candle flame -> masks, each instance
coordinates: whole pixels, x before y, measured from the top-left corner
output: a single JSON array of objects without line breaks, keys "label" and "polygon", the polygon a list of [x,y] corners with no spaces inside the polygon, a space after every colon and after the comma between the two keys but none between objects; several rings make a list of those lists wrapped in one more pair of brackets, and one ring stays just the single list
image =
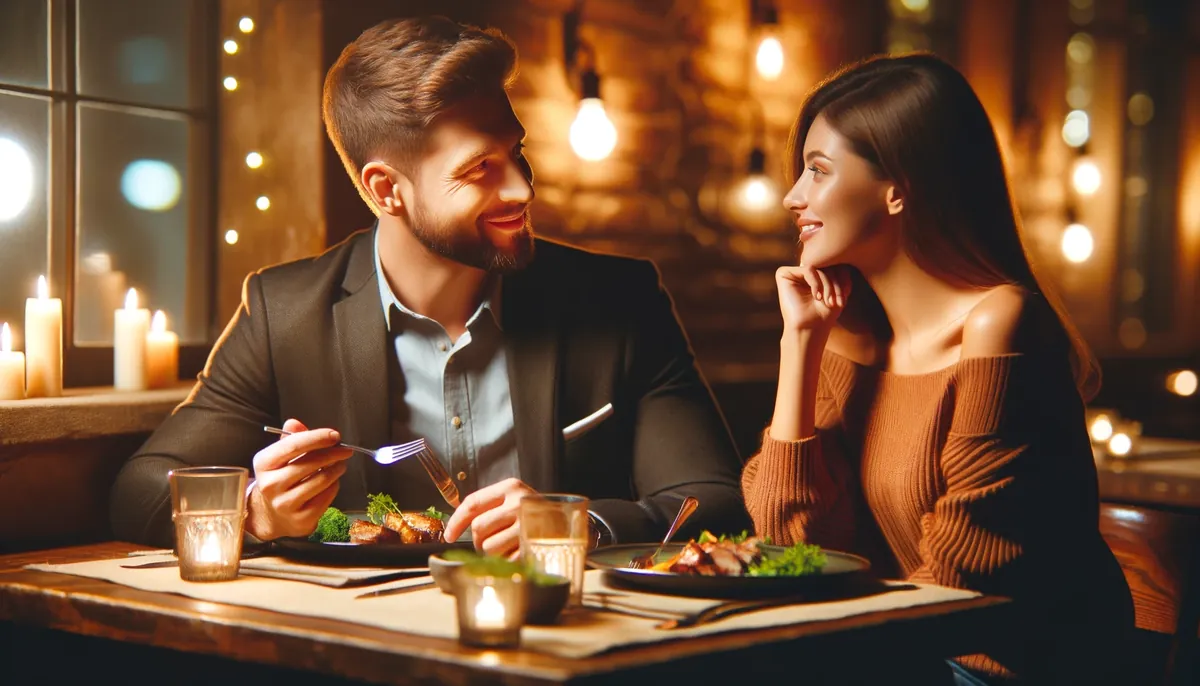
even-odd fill
[{"label": "candle flame", "polygon": [[480,628],[500,628],[504,626],[506,615],[506,611],[495,590],[492,586],[484,586],[481,590],[481,597],[475,608],[475,617],[477,624]]},{"label": "candle flame", "polygon": [[210,532],[204,539],[197,554],[197,561],[204,563],[215,563],[221,561],[221,549],[220,540],[216,532]]},{"label": "candle flame", "polygon": [[4,322],[0,328],[0,352],[7,353],[11,352],[12,348],[12,334],[8,323]]},{"label": "candle flame", "polygon": [[161,310],[157,310],[152,317],[151,326],[151,331],[159,333],[164,332],[167,330],[165,313]]},{"label": "candle flame", "polygon": [[39,300],[47,300],[49,297],[49,290],[45,275],[40,275],[38,279],[37,288],[37,296]]},{"label": "candle flame", "polygon": [[138,296],[135,288],[130,288],[125,299],[125,310],[134,310],[138,309]]}]

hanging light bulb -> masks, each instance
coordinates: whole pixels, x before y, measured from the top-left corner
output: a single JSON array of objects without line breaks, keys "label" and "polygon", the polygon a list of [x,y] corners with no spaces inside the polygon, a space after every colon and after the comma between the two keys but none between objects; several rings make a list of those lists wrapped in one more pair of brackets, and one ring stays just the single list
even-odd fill
[{"label": "hanging light bulb", "polygon": [[615,147],[617,140],[617,130],[607,116],[599,89],[599,77],[594,70],[589,69],[582,74],[582,96],[576,117],[569,129],[569,141],[576,154],[582,159],[588,161],[599,161],[609,156]]},{"label": "hanging light bulb", "polygon": [[760,214],[773,209],[779,200],[777,190],[774,183],[765,173],[765,154],[761,148],[755,147],[750,153],[747,177],[740,182],[735,191],[735,201],[741,211],[752,214]]},{"label": "hanging light bulb", "polygon": [[1094,240],[1090,229],[1081,223],[1071,223],[1064,231],[1061,241],[1061,249],[1065,258],[1072,263],[1082,263],[1089,259],[1094,249]]},{"label": "hanging light bulb", "polygon": [[760,76],[769,81],[773,81],[779,78],[782,72],[785,60],[782,45],[776,34],[779,22],[777,12],[773,5],[769,5],[761,10],[762,35],[756,51],[755,60],[756,68]]},{"label": "hanging light bulb", "polygon": [[1075,163],[1072,175],[1072,183],[1077,192],[1085,196],[1090,196],[1096,193],[1101,184],[1102,177],[1099,168],[1094,161],[1087,157],[1082,157]]}]

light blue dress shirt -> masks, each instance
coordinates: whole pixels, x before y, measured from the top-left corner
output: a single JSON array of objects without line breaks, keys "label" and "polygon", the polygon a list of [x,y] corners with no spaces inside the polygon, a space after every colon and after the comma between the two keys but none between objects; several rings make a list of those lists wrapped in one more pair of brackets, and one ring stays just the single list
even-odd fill
[{"label": "light blue dress shirt", "polygon": [[520,478],[511,397],[500,310],[501,279],[497,276],[494,287],[467,322],[465,333],[453,342],[441,323],[408,310],[394,295],[383,271],[379,256],[377,231],[375,239],[375,259],[377,280],[395,364],[402,378],[391,380],[391,438],[395,444],[423,436],[456,481],[462,496],[510,477]]}]

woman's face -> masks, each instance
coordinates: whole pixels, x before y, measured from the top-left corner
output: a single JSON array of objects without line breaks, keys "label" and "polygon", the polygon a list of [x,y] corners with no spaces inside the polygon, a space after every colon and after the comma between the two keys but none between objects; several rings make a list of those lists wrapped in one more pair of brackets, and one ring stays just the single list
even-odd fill
[{"label": "woman's face", "polygon": [[850,264],[861,268],[883,245],[879,238],[887,233],[883,225],[889,215],[898,213],[901,207],[899,199],[894,197],[893,182],[877,177],[873,166],[854,152],[850,141],[830,126],[823,115],[818,115],[809,130],[803,146],[804,171],[784,198],[784,207],[792,213],[803,245],[801,256],[803,265],[820,268],[838,264]]}]

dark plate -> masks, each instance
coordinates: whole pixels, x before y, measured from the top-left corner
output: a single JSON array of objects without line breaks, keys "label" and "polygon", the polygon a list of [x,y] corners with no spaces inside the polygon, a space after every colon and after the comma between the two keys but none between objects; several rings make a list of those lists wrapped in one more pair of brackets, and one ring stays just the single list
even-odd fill
[{"label": "dark plate", "polygon": [[[303,538],[284,538],[273,541],[271,547],[273,552],[289,558],[349,566],[426,567],[430,555],[457,548],[473,549],[469,529],[463,539],[455,543],[387,544],[320,543]],[[366,519],[365,512],[346,512],[351,519]]]},{"label": "dark plate", "polygon": [[[795,577],[704,576],[679,574],[657,571],[628,569],[629,561],[640,554],[653,552],[656,546],[652,544],[629,544],[596,549],[589,554],[588,562],[591,567],[605,570],[606,580],[612,585],[663,594],[716,598],[729,598],[772,597],[835,592],[844,585],[861,582],[870,568],[869,560],[855,555],[825,549],[827,562],[821,573]],[[657,559],[662,562],[679,552],[684,544],[667,544]],[[781,554],[786,548],[764,545],[759,548],[768,557]]]}]

